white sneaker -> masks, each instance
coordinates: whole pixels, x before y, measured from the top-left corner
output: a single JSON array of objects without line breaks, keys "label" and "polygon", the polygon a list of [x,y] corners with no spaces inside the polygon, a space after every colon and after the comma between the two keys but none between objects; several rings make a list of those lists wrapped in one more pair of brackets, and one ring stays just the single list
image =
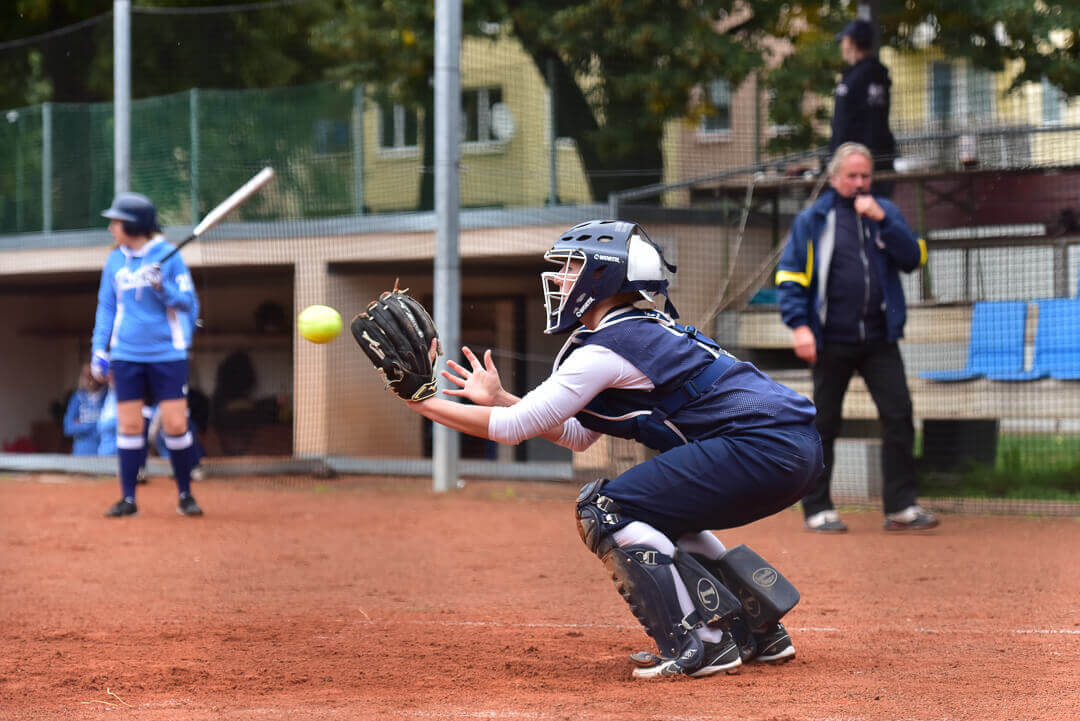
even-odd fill
[{"label": "white sneaker", "polygon": [[826,533],[841,533],[845,532],[849,529],[844,522],[840,520],[838,513],[834,509],[830,509],[811,515],[805,519],[805,529],[812,531]]},{"label": "white sneaker", "polygon": [[940,522],[933,513],[924,509],[917,505],[913,505],[901,511],[885,515],[884,530],[892,531],[915,530],[925,530],[937,527]]}]

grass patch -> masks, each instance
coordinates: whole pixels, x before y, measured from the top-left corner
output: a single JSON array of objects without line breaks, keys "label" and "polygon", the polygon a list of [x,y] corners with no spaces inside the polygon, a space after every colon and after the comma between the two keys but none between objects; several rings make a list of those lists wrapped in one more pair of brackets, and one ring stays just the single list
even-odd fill
[{"label": "grass patch", "polygon": [[1027,499],[1080,502],[1080,438],[1058,434],[999,434],[995,461],[992,467],[985,464],[972,464],[954,471],[923,471],[920,475],[920,493],[927,495],[944,495],[979,498]]}]

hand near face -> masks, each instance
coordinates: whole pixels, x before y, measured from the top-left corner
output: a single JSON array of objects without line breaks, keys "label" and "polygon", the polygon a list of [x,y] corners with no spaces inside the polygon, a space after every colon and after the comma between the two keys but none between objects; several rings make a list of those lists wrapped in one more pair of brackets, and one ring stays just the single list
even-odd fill
[{"label": "hand near face", "polygon": [[854,200],[854,207],[857,214],[875,221],[879,222],[884,219],[885,215],[884,211],[872,195],[866,194],[858,194]]}]

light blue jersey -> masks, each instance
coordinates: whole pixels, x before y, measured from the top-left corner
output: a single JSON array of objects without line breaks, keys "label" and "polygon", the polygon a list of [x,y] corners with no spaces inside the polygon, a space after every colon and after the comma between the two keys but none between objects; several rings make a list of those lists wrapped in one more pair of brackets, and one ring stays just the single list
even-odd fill
[{"label": "light blue jersey", "polygon": [[174,248],[159,234],[137,252],[121,246],[113,250],[106,260],[101,279],[92,344],[92,352],[109,352],[111,359],[133,362],[166,362],[186,359],[195,325],[198,303],[190,273],[178,252],[161,265],[162,291],[155,291],[139,271],[159,261]]}]

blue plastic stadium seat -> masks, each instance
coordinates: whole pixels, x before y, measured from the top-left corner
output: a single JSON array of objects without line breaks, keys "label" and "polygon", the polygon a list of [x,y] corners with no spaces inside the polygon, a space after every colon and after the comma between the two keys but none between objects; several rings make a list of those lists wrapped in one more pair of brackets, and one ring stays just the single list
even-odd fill
[{"label": "blue plastic stadium seat", "polygon": [[925,371],[919,374],[928,380],[942,382],[968,381],[991,375],[1004,375],[1024,372],[1024,353],[1027,307],[1026,301],[979,301],[973,307],[967,364],[965,368],[956,370]]},{"label": "blue plastic stadium seat", "polygon": [[1038,319],[1032,368],[1025,372],[988,374],[991,380],[1012,381],[1025,381],[1051,377],[1074,380],[1080,379],[1080,300],[1069,298],[1037,300]]}]

